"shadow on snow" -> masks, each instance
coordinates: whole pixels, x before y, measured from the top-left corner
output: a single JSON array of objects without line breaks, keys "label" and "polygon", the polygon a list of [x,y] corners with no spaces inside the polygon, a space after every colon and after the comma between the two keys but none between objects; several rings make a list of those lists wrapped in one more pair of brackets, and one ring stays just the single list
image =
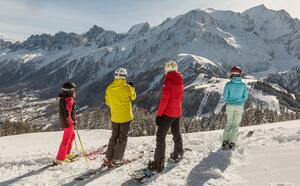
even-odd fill
[{"label": "shadow on snow", "polygon": [[203,186],[208,180],[213,179],[219,179],[217,178],[223,177],[222,176],[219,171],[224,172],[230,164],[230,157],[232,156],[232,152],[230,151],[223,151],[220,149],[215,152],[212,152],[205,158],[196,166],[194,167],[188,176],[187,181],[187,186]]},{"label": "shadow on snow", "polygon": [[[42,172],[50,167],[52,167],[52,164],[50,164],[48,165],[43,167],[37,170],[31,171],[25,174],[12,179],[1,182],[0,181],[0,186],[3,186],[10,185],[24,178],[30,177],[31,176],[36,175]],[[49,160],[48,161],[49,163]]]}]

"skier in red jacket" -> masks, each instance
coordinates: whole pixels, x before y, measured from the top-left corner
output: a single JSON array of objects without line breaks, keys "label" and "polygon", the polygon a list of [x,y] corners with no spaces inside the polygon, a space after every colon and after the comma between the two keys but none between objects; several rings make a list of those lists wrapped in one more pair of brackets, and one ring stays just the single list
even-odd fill
[{"label": "skier in red jacket", "polygon": [[160,172],[164,170],[165,152],[166,148],[165,139],[169,128],[171,128],[171,132],[173,136],[174,144],[174,151],[170,154],[170,158],[177,162],[181,160],[183,156],[183,148],[182,139],[180,131],[180,118],[182,115],[182,102],[184,90],[183,76],[178,71],[178,66],[175,61],[170,61],[165,64],[165,78],[162,90],[162,95],[161,97],[156,119],[156,124],[158,128],[156,135],[156,147],[154,157],[154,161],[150,160],[148,164],[148,170]]},{"label": "skier in red jacket", "polygon": [[53,163],[55,164],[53,165],[59,165],[64,163],[65,162],[69,162],[71,158],[72,159],[74,155],[71,152],[73,140],[75,139],[74,125],[78,124],[77,123],[75,109],[75,103],[74,99],[76,95],[76,86],[73,82],[68,82],[63,85],[62,89],[62,93],[59,94],[60,99],[59,102],[59,116],[62,129],[63,127],[64,129],[63,138],[58,151],[56,159]]}]

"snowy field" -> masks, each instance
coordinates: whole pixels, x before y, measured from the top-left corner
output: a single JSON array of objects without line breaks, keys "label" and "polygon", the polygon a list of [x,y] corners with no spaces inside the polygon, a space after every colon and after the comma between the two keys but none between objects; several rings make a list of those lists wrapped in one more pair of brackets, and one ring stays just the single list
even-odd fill
[{"label": "snowy field", "polygon": [[[150,180],[143,185],[152,185],[171,186],[178,185],[199,186],[203,185],[212,186],[293,186],[300,185],[300,120],[256,126],[245,127],[240,130],[240,137],[237,149],[232,152],[223,152],[218,150],[220,146],[222,131],[215,131],[187,134],[183,134],[184,146],[193,150],[186,153],[184,158],[178,165],[166,164],[166,171]],[[49,163],[54,159],[62,136],[62,132],[49,132],[45,133],[39,133],[5,137],[0,137],[0,185],[69,185],[73,178],[91,168],[98,168],[102,162],[103,155],[99,156],[94,160],[86,162],[83,158],[75,162],[57,167],[52,167],[42,171],[35,171]],[[129,159],[137,156],[140,151],[144,151],[145,155],[142,159],[114,170],[107,174],[89,180],[81,185],[114,185],[129,186],[138,184],[129,179],[128,172],[145,166],[148,160],[153,157],[153,151],[155,147],[155,137],[137,137],[135,138],[129,138],[127,150],[125,156]],[[92,130],[88,131],[80,131],[82,139],[87,150],[95,149],[98,147],[107,143],[110,135],[110,131],[100,130]],[[173,145],[171,136],[168,136],[167,143],[167,155],[171,152]],[[254,135],[248,138],[244,136],[251,130],[254,130]]]}]

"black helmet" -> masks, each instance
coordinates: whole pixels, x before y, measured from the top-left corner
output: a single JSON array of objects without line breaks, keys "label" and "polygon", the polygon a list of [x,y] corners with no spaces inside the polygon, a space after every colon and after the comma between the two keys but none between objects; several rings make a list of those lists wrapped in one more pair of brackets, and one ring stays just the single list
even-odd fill
[{"label": "black helmet", "polygon": [[62,87],[62,91],[75,91],[77,87],[75,83],[71,82],[68,82],[64,83]]}]

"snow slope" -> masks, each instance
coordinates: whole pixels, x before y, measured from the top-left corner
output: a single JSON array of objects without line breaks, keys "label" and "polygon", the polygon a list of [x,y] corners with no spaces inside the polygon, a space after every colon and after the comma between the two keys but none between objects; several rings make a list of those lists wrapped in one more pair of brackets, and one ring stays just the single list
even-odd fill
[{"label": "snow slope", "polygon": [[[223,185],[244,186],[249,185],[263,186],[268,185],[295,186],[300,184],[300,179],[298,175],[300,168],[300,163],[299,159],[300,151],[300,120],[256,126],[246,127],[242,127],[237,149],[232,152],[223,152],[219,150],[222,131],[215,131],[185,134],[183,136],[184,142],[184,146],[192,149],[191,153],[186,151],[184,160],[180,162],[177,166],[166,165],[166,172],[150,180],[144,185],[181,185],[196,186],[203,185],[218,186]],[[62,136],[62,132],[49,132],[47,133],[41,133],[20,135],[0,138],[0,185],[62,185],[71,182],[73,177],[84,172],[89,168],[95,168],[100,166],[103,156],[99,156],[96,160],[87,162],[83,159],[69,164],[57,167],[53,167],[43,171],[37,172],[30,172],[40,168],[50,162],[55,157],[59,142]],[[151,137],[143,137],[129,138],[127,150],[125,155],[127,159],[137,156],[138,152],[142,150],[146,152],[143,158],[128,165],[118,168],[107,174],[87,182],[86,185],[121,185],[123,186],[136,185],[130,178],[127,173],[133,170],[144,166],[153,155],[153,151],[155,143],[155,139],[152,135]],[[92,130],[88,131],[80,131],[86,149],[94,149],[108,142],[110,131],[100,130]],[[168,135],[167,142],[167,155],[172,149],[172,138]],[[254,135],[247,139],[245,135],[249,130],[255,130]]]}]

